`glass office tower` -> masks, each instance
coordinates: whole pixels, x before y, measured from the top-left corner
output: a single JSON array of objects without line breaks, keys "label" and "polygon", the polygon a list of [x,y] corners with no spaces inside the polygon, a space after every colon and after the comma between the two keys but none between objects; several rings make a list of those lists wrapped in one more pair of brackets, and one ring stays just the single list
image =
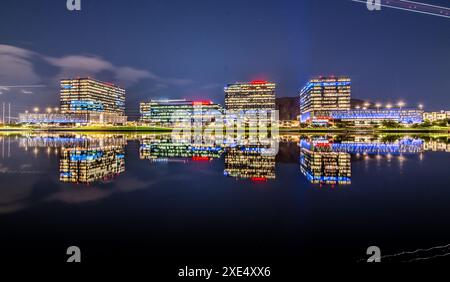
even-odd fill
[{"label": "glass office tower", "polygon": [[301,122],[305,122],[323,119],[325,120],[330,117],[331,111],[341,111],[350,110],[351,88],[351,80],[347,77],[318,77],[320,78],[311,79],[307,84],[300,92],[300,110]]},{"label": "glass office tower", "polygon": [[170,100],[151,100],[148,102],[140,102],[140,120],[145,123],[155,126],[174,127],[196,121],[201,121],[205,125],[211,122],[213,122],[215,117],[222,113],[222,109],[219,104],[215,104],[211,101],[190,101],[183,99],[174,99]]},{"label": "glass office tower", "polygon": [[276,84],[265,81],[253,81],[248,83],[240,83],[228,84],[225,88],[225,106],[226,110],[232,110],[236,111],[243,110],[275,110],[275,94]]},{"label": "glass office tower", "polygon": [[73,114],[82,113],[101,113],[114,114],[124,116],[125,114],[125,89],[111,83],[103,82],[89,78],[77,78],[75,79],[65,79],[61,80],[60,100],[60,109],[63,114],[69,113]]}]

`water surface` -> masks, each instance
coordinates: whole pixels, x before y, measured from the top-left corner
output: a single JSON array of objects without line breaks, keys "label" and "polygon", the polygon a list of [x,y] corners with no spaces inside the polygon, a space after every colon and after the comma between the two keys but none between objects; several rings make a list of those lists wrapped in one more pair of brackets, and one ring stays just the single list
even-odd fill
[{"label": "water surface", "polygon": [[449,244],[450,240],[450,172],[450,144],[448,136],[421,136],[399,135],[372,136],[306,135],[284,135],[276,139],[280,149],[276,156],[264,154],[267,146],[174,141],[170,135],[148,134],[14,133],[1,135],[0,182],[0,247],[2,254],[12,260],[28,258],[63,261],[67,247],[73,245],[80,246],[85,261],[135,259],[150,257],[292,257],[302,259],[353,262],[366,257],[365,252],[370,245],[380,246],[385,254]]}]

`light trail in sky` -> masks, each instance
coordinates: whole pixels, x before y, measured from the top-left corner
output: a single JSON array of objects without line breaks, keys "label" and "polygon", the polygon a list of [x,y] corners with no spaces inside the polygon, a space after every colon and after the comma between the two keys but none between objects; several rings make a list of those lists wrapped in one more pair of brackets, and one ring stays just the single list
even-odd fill
[{"label": "light trail in sky", "polygon": [[[390,8],[424,14],[446,18],[450,18],[450,7],[445,7],[419,2],[403,0],[380,0],[380,6]],[[367,0],[350,0],[356,2],[367,4],[368,2]],[[373,1],[368,1],[374,5],[375,1],[371,0]]]}]

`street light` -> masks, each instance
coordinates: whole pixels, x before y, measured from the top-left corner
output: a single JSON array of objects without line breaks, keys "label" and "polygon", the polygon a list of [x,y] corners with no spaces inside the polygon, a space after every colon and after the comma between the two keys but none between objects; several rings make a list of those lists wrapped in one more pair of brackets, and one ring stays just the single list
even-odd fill
[{"label": "street light", "polygon": [[391,109],[392,107],[392,105],[391,104],[387,104],[386,107],[387,109]]},{"label": "street light", "polygon": [[46,109],[47,113],[51,113],[52,111],[52,107],[51,109],[50,107]]},{"label": "street light", "polygon": [[360,109],[360,106],[358,105],[354,108],[359,109]]},{"label": "street light", "polygon": [[378,112],[379,110],[382,105],[380,103],[376,103],[376,105],[375,105],[377,109]]},{"label": "street light", "polygon": [[36,107],[32,110],[36,113],[39,112],[39,108],[37,107]]},{"label": "street light", "polygon": [[59,112],[59,108],[57,107],[55,107],[54,110],[55,112]]},{"label": "street light", "polygon": [[423,104],[419,104],[418,107],[421,111],[424,107],[424,105]]},{"label": "street light", "polygon": [[369,107],[370,105],[370,103],[369,102],[365,102],[364,105],[364,107]]}]

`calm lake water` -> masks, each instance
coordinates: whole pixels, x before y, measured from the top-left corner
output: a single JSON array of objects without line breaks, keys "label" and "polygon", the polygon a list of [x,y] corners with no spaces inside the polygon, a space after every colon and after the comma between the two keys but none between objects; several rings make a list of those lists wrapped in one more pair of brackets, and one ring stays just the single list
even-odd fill
[{"label": "calm lake water", "polygon": [[302,135],[283,135],[275,140],[279,147],[278,155],[265,154],[266,146],[208,143],[173,140],[170,135],[145,134],[11,133],[0,136],[0,248],[2,255],[10,260],[38,259],[64,262],[66,248],[73,245],[81,247],[84,261],[137,259],[149,257],[294,257],[299,259],[353,262],[366,258],[366,248],[379,245],[384,255],[450,244],[450,137],[399,135],[378,136]]}]

